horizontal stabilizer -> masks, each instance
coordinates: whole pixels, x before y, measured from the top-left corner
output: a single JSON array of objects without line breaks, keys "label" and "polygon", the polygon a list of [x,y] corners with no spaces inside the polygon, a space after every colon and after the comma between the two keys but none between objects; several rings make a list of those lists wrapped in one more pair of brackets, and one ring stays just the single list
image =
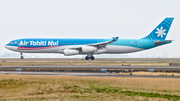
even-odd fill
[{"label": "horizontal stabilizer", "polygon": [[171,40],[160,41],[156,40],[158,41],[154,41],[154,45],[160,45],[168,43],[171,43],[173,41]]}]

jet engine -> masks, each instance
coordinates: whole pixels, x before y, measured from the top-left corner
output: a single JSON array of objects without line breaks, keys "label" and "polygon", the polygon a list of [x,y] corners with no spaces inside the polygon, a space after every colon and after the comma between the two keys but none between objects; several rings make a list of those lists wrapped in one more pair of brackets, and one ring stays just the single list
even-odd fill
[{"label": "jet engine", "polygon": [[83,46],[82,49],[83,54],[84,53],[88,53],[93,52],[97,50],[97,47],[89,46]]},{"label": "jet engine", "polygon": [[66,49],[63,51],[65,56],[75,55],[79,54],[79,51],[77,50],[70,49]]}]

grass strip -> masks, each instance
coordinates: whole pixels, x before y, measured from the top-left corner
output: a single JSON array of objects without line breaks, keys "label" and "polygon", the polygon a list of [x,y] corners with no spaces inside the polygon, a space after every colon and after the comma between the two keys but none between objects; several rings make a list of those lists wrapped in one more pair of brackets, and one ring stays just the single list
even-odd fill
[{"label": "grass strip", "polygon": [[151,93],[147,92],[133,91],[129,91],[127,90],[123,91],[123,88],[115,87],[107,86],[109,87],[91,87],[91,89],[90,91],[90,89],[87,89],[83,92],[85,93],[89,93],[93,92],[91,90],[93,90],[95,90],[97,94],[98,93],[115,93],[122,94],[130,96],[138,96],[149,97],[164,98],[168,99],[169,100],[180,100],[180,96],[177,95],[163,94],[156,93],[150,92]]}]

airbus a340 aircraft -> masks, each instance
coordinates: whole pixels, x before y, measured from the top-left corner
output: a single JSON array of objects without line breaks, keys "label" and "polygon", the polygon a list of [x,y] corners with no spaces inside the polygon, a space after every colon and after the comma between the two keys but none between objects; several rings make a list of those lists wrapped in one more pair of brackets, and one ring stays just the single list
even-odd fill
[{"label": "airbus a340 aircraft", "polygon": [[23,59],[23,57],[22,53],[58,53],[63,54],[66,56],[68,56],[80,54],[86,54],[88,55],[84,58],[87,60],[91,59],[91,61],[95,59],[93,55],[94,54],[118,54],[135,52],[144,50],[167,44],[172,42],[172,40],[165,40],[174,18],[172,17],[167,17],[148,35],[146,37],[139,39],[118,39],[118,37],[114,37],[111,39],[84,39],[56,38],[27,38],[14,40],[9,42],[5,47],[10,50],[18,52],[20,52],[21,56],[20,58]]}]

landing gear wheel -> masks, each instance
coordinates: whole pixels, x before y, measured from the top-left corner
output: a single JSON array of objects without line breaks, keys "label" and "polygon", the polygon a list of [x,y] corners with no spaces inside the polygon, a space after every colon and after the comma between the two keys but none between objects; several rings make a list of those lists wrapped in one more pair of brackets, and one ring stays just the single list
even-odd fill
[{"label": "landing gear wheel", "polygon": [[93,55],[91,58],[91,60],[94,60],[95,59]]},{"label": "landing gear wheel", "polygon": [[21,55],[20,59],[24,59],[23,55],[22,57]]},{"label": "landing gear wheel", "polygon": [[89,60],[89,57],[87,56],[84,58],[87,60]]}]

